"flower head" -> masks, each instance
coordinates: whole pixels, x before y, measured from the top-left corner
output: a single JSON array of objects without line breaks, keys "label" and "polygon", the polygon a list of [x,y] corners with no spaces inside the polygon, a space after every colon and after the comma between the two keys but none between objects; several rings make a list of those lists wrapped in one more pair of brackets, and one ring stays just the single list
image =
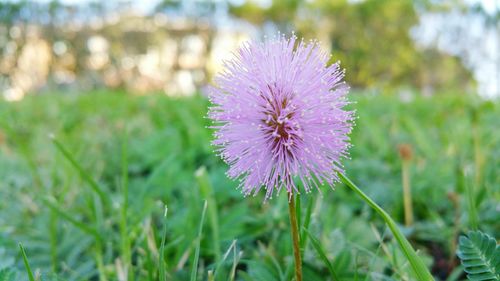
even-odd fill
[{"label": "flower head", "polygon": [[281,36],[264,42],[250,42],[242,46],[232,59],[224,63],[225,71],[215,77],[215,86],[209,88],[209,96],[212,106],[209,110],[209,118],[214,121],[215,138],[213,142],[222,158],[230,167],[227,174],[230,178],[240,178],[240,186],[245,195],[257,194],[263,186],[266,191],[266,199],[272,197],[274,190],[278,192],[284,187],[290,195],[299,192],[300,186],[307,192],[323,183],[334,184],[338,179],[337,172],[342,172],[341,158],[346,156],[350,145],[348,136],[352,128],[353,112],[342,109],[348,102],[345,97],[349,88],[343,81],[344,73],[339,67],[339,63],[327,65],[329,56],[321,50],[317,42],[298,42],[295,36],[288,39]]}]

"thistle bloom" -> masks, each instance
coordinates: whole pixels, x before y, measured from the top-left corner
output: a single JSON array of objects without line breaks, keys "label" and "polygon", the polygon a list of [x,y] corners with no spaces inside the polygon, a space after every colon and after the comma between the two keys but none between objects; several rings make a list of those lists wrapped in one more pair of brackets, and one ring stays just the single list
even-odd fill
[{"label": "thistle bloom", "polygon": [[337,172],[343,171],[340,159],[346,156],[350,145],[348,136],[352,128],[353,112],[343,109],[348,102],[346,98],[349,88],[342,80],[345,72],[339,68],[339,62],[328,66],[329,56],[321,50],[317,42],[298,42],[295,36],[288,39],[281,36],[264,42],[252,42],[244,44],[231,60],[224,62],[225,71],[215,77],[215,86],[209,87],[209,97],[212,104],[208,114],[215,130],[213,144],[222,158],[230,167],[227,173],[229,177],[240,179],[240,187],[245,195],[257,194],[263,186],[266,191],[266,199],[271,198],[275,189],[278,193],[284,187],[290,196],[299,192],[299,185],[308,193],[313,188],[325,183],[332,185],[338,180]]}]

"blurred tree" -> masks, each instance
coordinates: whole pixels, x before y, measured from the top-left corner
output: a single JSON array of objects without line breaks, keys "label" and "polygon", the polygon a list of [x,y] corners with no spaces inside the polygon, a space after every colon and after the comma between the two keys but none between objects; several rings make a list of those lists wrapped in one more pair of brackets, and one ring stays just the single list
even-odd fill
[{"label": "blurred tree", "polygon": [[298,10],[305,2],[302,0],[284,0],[282,1],[273,1],[269,7],[264,7],[258,3],[253,1],[247,1],[242,5],[238,6],[230,5],[230,12],[238,17],[246,19],[252,23],[259,25],[267,21],[271,21],[278,25],[282,29],[294,22]]},{"label": "blurred tree", "polygon": [[10,26],[13,22],[21,20],[21,13],[24,7],[26,7],[27,3],[28,2],[22,1],[18,2],[0,2],[0,22],[3,24]]},{"label": "blurred tree", "polygon": [[[413,42],[409,35],[409,28],[417,23],[418,19],[410,1],[399,1],[387,0],[365,1],[352,4],[347,1],[334,1],[321,0],[311,3],[311,9],[322,16],[320,18],[332,19],[314,23],[320,32],[326,33],[326,38],[331,38],[331,48],[334,55],[333,60],[341,60],[345,67],[349,69],[349,82],[354,86],[373,86],[379,83],[400,85],[411,82],[413,70],[419,59]],[[307,33],[308,25],[300,24],[300,33]]]},{"label": "blurred tree", "polygon": [[262,24],[266,22],[275,22],[281,30],[288,31],[287,24],[293,24],[295,31],[300,35],[307,38],[317,38],[322,41],[322,45],[333,53],[332,62],[340,60],[349,73],[347,77],[349,83],[355,87],[379,87],[385,89],[403,85],[412,86],[429,90],[451,87],[462,89],[472,81],[471,75],[456,58],[433,49],[426,49],[417,47],[409,32],[412,27],[418,24],[419,19],[416,10],[416,5],[426,6],[432,4],[428,1],[417,2],[394,0],[369,0],[361,1],[335,0],[314,0],[310,1],[291,0],[287,1],[273,1],[269,7],[263,7],[252,1],[247,1],[242,6],[231,7],[230,11],[235,15],[256,24]]},{"label": "blurred tree", "polygon": [[215,16],[215,9],[217,5],[217,1],[207,0],[162,0],[154,7],[156,12],[164,12],[168,13],[174,12],[175,15],[181,15],[189,17],[196,19],[205,18],[210,18]]}]

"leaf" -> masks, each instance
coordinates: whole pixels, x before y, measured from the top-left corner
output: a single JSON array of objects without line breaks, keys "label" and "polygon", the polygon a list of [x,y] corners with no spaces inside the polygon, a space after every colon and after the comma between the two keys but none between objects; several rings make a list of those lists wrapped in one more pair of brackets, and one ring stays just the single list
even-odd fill
[{"label": "leaf", "polygon": [[86,233],[90,234],[96,238],[96,240],[102,240],[102,238],[99,233],[96,229],[90,226],[89,226],[83,222],[81,222],[74,218],[57,205],[54,198],[52,197],[45,197],[47,198],[42,198],[43,203],[62,218],[74,225],[74,226],[78,228]]},{"label": "leaf", "polygon": [[309,237],[313,246],[323,262],[325,264],[329,271],[333,280],[338,281],[340,280],[334,268],[328,259],[328,258],[322,247],[320,242],[307,230],[304,230],[305,232]]},{"label": "leaf", "polygon": [[500,280],[500,247],[496,244],[496,240],[487,234],[480,231],[471,231],[465,236],[460,236],[459,241],[459,246],[457,251],[457,255],[460,259],[469,280]]},{"label": "leaf", "polygon": [[242,276],[244,280],[249,281],[276,281],[281,280],[279,273],[274,270],[273,266],[268,263],[264,262],[252,261],[248,260],[243,262],[248,266],[248,272],[243,274],[242,275],[243,271],[238,271],[238,276]]},{"label": "leaf", "polygon": [[434,280],[432,275],[417,254],[403,234],[399,229],[394,221],[386,211],[384,210],[370,198],[349,179],[342,173],[338,173],[339,177],[342,181],[345,184],[358,195],[380,215],[387,224],[398,243],[400,247],[410,264],[413,270],[416,275],[418,280],[425,281]]},{"label": "leaf", "polygon": [[[303,257],[303,254],[307,245],[307,237],[304,233],[309,230],[309,225],[311,220],[313,204],[314,200],[312,196],[308,201],[307,207],[303,224],[301,224],[299,219],[299,226],[301,229],[300,238],[300,242],[301,254]],[[301,198],[297,195],[297,199]]]},{"label": "leaf", "polygon": [[[217,275],[219,272],[221,267],[225,262],[232,250],[233,254],[233,265],[231,271],[231,277],[236,268],[237,262],[238,262],[241,255],[241,251],[237,256],[236,251],[236,241],[238,240],[233,240],[233,241],[226,252],[225,253],[222,258],[217,264],[215,268],[213,276],[214,280],[216,280]],[[234,278],[230,279],[233,280]]]},{"label": "leaf", "polygon": [[28,260],[25,250],[21,243],[19,243],[19,247],[22,255],[25,267],[28,274],[29,280],[31,281],[35,281],[35,279],[30,266]]},{"label": "leaf", "polygon": [[57,140],[54,136],[50,136],[51,139],[58,151],[60,151],[62,154],[71,164],[79,173],[82,179],[89,184],[89,186],[93,189],[104,203],[109,203],[110,199],[107,194],[88,173],[82,167],[69,151],[64,147],[62,143]]},{"label": "leaf", "polygon": [[17,272],[12,269],[9,269],[5,268],[1,270],[0,271],[0,281],[14,281],[18,280],[17,276]]}]

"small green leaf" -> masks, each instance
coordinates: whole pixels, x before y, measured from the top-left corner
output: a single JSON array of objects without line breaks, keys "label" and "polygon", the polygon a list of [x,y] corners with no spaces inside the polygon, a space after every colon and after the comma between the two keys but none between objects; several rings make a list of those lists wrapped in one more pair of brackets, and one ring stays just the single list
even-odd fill
[{"label": "small green leaf", "polygon": [[460,259],[469,280],[500,280],[500,248],[497,244],[495,239],[480,231],[472,231],[466,236],[460,236],[459,241],[459,246],[457,251],[457,255]]}]

